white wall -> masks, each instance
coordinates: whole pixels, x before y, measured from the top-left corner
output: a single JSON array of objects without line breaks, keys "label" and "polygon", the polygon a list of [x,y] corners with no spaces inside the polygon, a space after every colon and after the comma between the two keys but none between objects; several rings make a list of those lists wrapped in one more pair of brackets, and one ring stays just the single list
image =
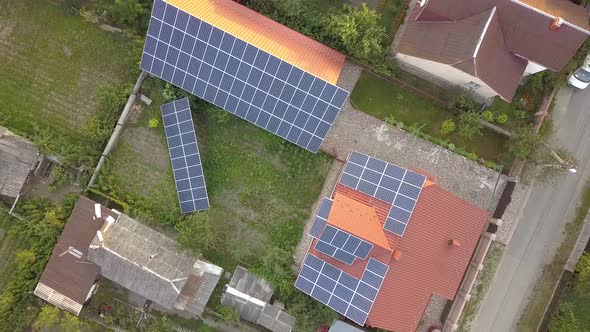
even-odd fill
[{"label": "white wall", "polygon": [[464,72],[449,65],[436,62],[400,53],[399,52],[396,56],[399,61],[403,61],[428,73],[440,79],[448,82],[451,84],[465,87],[469,82],[473,82],[481,86],[472,92],[486,99],[493,97],[498,94],[480,79]]},{"label": "white wall", "polygon": [[523,76],[527,76],[547,69],[547,68],[543,66],[538,64],[531,61],[529,61],[527,66],[525,69]]}]

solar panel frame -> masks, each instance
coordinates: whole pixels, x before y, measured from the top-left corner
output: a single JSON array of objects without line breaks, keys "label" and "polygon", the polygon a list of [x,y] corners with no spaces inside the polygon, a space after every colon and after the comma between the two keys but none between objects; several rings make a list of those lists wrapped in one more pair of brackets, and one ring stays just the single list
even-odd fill
[{"label": "solar panel frame", "polygon": [[[387,272],[381,276],[374,273],[374,270],[382,271],[381,267],[386,265],[371,257],[361,279],[356,278],[349,274],[328,263],[313,255],[308,253],[302,265],[294,286],[301,291],[326,305],[334,310],[350,319],[362,327],[365,324]],[[363,278],[366,273],[370,273],[372,278],[381,278],[377,287],[363,281]]]},{"label": "solar panel frame", "polygon": [[[250,122],[299,146],[316,153],[320,147],[349,93],[341,88],[312,75],[280,59],[161,0],[155,0],[149,26],[141,64],[141,69],[161,78]],[[264,103],[270,96],[284,101],[299,112],[285,116],[276,114],[271,103],[265,108]],[[223,72],[235,76],[233,84],[238,80],[246,85],[246,89],[242,90],[231,88],[228,92],[229,81],[225,81],[223,91],[221,87]],[[245,103],[236,103],[234,99],[227,105],[230,95]],[[262,81],[265,72],[274,78],[272,82],[266,78]],[[306,125],[313,118],[312,125]],[[316,119],[319,125],[313,125]],[[184,40],[188,41],[185,47]]]},{"label": "solar panel frame", "polygon": [[347,163],[339,179],[339,183],[346,186],[378,199],[391,205],[391,207],[383,229],[402,237],[407,227],[420,195],[424,184],[426,180],[425,176],[401,167],[386,162],[355,151],[353,151],[349,156]]},{"label": "solar panel frame", "polygon": [[209,202],[204,175],[197,142],[196,135],[188,98],[187,97],[161,105],[161,111],[169,152],[170,159],[176,186],[180,209],[182,213],[187,213],[205,210],[209,208]]}]

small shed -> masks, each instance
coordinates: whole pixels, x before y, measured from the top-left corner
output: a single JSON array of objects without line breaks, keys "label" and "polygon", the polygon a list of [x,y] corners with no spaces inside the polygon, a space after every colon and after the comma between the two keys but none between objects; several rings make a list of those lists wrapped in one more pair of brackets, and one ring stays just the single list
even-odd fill
[{"label": "small shed", "polygon": [[29,175],[35,168],[38,162],[39,156],[39,151],[36,146],[27,140],[13,133],[4,127],[0,126],[0,195],[12,199],[18,197]]},{"label": "small shed", "polygon": [[230,282],[225,289],[221,299],[221,304],[232,307],[240,313],[240,317],[247,321],[258,324],[274,332],[290,332],[293,328],[296,322],[294,317],[275,305],[270,304],[273,292],[272,286],[266,280],[262,279],[250,272],[242,266],[238,266],[235,271]]},{"label": "small shed", "polygon": [[184,311],[194,316],[201,316],[212,293],[222,274],[222,268],[212,264],[188,255],[179,250],[176,241],[148,227],[125,215],[121,214],[115,222],[107,223],[97,232],[89,248],[88,259],[100,267],[100,275],[167,309]]}]

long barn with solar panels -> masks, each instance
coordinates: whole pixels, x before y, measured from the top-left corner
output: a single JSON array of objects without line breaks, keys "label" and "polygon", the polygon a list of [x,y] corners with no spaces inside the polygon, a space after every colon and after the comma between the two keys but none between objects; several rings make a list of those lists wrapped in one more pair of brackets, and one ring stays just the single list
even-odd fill
[{"label": "long barn with solar panels", "polygon": [[241,118],[312,152],[317,152],[348,96],[348,92],[336,85],[345,59],[343,55],[299,33],[285,27],[231,0],[155,0],[141,62],[141,69],[213,104]]},{"label": "long barn with solar panels", "polygon": [[477,207],[440,187],[432,178],[419,171],[409,170],[357,152],[351,152],[331,197],[324,198],[321,202],[309,232],[313,240],[296,280],[295,287],[361,326],[365,325],[398,332],[415,331],[432,296],[437,295],[452,300],[455,296],[488,216],[488,212]]}]

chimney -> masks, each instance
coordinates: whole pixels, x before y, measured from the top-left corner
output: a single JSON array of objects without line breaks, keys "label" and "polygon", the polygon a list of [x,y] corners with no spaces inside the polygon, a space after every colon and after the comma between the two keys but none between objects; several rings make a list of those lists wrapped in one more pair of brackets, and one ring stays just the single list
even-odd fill
[{"label": "chimney", "polygon": [[560,17],[556,17],[550,26],[551,30],[556,30],[560,28],[563,23],[564,22],[562,18]]},{"label": "chimney", "polygon": [[393,256],[394,260],[399,261],[401,259],[402,255],[401,251],[400,251],[396,249],[395,251],[394,249]]},{"label": "chimney", "polygon": [[460,247],[461,245],[461,243],[459,241],[452,239],[448,241],[448,245],[452,247]]},{"label": "chimney", "polygon": [[426,4],[427,0],[419,0],[418,2],[420,7],[422,7]]}]

